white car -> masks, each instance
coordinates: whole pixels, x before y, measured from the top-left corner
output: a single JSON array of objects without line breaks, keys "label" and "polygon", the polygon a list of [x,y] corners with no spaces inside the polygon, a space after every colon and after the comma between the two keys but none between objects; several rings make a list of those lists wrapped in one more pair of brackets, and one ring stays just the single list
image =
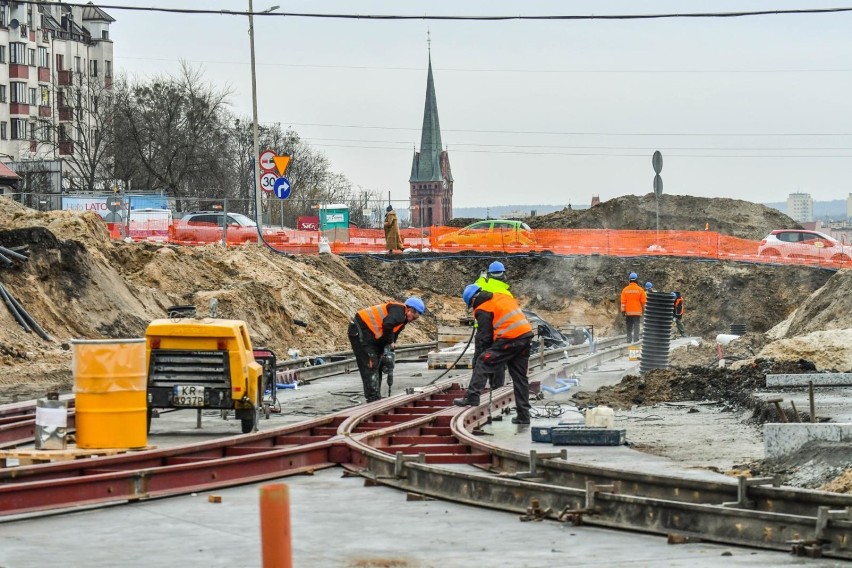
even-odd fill
[{"label": "white car", "polygon": [[814,231],[789,229],[773,231],[762,240],[758,248],[758,256],[763,257],[776,257],[792,259],[809,259],[848,263],[852,258],[852,246],[846,245],[827,235]]}]

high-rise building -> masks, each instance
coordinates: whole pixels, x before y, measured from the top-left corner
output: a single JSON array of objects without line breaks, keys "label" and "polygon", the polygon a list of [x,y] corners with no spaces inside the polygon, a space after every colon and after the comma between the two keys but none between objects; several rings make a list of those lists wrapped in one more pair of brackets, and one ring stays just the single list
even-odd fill
[{"label": "high-rise building", "polygon": [[790,193],[787,199],[787,215],[799,223],[813,221],[813,201],[809,193]]},{"label": "high-rise building", "polygon": [[847,223],[852,222],[852,193],[850,193],[847,198]]},{"label": "high-rise building", "polygon": [[452,199],[453,195],[453,181],[447,151],[442,149],[441,135],[431,61],[431,54],[429,57],[426,96],[421,138],[420,151],[414,153],[409,182],[410,186],[411,226],[420,226],[443,225],[453,217]]},{"label": "high-rise building", "polygon": [[63,159],[75,155],[83,141],[99,135],[94,117],[98,107],[111,92],[113,71],[113,46],[109,33],[110,24],[116,20],[94,5],[69,5],[53,0],[38,4],[2,0],[0,4],[0,153],[2,158],[18,161]]}]

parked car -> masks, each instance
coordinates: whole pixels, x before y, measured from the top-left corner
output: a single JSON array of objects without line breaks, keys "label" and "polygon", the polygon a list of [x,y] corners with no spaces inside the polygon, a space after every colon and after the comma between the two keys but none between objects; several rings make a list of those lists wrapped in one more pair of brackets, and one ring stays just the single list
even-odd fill
[{"label": "parked car", "polygon": [[473,245],[498,247],[512,245],[535,245],[536,241],[532,230],[527,224],[520,221],[499,219],[479,221],[459,230],[439,236],[436,240],[436,246],[469,246]]},{"label": "parked car", "polygon": [[782,230],[774,230],[762,240],[758,248],[758,256],[763,257],[776,257],[794,259],[798,258],[830,261],[835,262],[850,262],[852,258],[852,247],[844,244],[829,236],[819,232],[804,230],[786,229]]},{"label": "parked car", "polygon": [[[203,211],[186,214],[174,224],[174,231],[173,238],[178,241],[209,242],[218,242],[222,240],[223,228],[224,223],[227,223],[227,242],[232,243],[244,243],[251,242],[256,243],[258,239],[257,225],[254,220],[240,213],[228,213],[226,218],[225,213],[220,211]],[[288,238],[284,230],[272,229],[263,229],[264,238],[269,242],[278,243],[287,242]]]}]

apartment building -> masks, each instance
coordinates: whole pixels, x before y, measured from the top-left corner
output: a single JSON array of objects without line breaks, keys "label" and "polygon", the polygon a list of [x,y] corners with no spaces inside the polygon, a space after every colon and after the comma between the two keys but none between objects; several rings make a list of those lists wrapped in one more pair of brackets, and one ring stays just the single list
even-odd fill
[{"label": "apartment building", "polygon": [[787,215],[799,223],[814,221],[813,206],[813,200],[809,194],[805,193],[790,193],[787,199]]},{"label": "apartment building", "polygon": [[80,150],[74,146],[84,137],[85,115],[84,109],[98,102],[85,94],[93,91],[84,86],[97,84],[101,93],[112,89],[113,47],[108,28],[114,19],[95,5],[69,6],[53,0],[37,5],[9,0],[0,0],[0,159],[14,163],[36,160],[64,160]]}]

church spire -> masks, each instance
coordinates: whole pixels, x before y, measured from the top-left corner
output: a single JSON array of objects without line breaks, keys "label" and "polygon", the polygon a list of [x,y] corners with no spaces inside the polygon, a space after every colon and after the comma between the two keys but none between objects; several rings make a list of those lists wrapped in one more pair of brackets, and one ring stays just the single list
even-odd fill
[{"label": "church spire", "polygon": [[440,156],[442,149],[442,144],[434,82],[430,52],[429,56],[426,94],[420,146],[420,157],[416,177],[412,176],[412,181],[438,181],[442,179],[440,164]]}]

